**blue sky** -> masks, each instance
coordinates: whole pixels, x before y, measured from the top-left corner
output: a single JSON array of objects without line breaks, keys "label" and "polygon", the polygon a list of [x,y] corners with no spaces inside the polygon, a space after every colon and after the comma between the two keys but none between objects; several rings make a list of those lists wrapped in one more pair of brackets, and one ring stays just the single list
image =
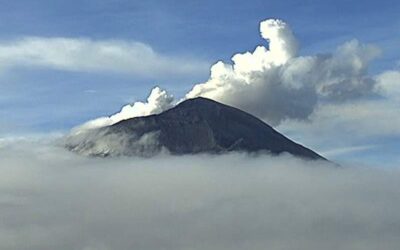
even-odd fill
[{"label": "blue sky", "polygon": [[234,51],[252,48],[256,42],[262,42],[254,33],[260,20],[273,17],[282,19],[291,24],[304,47],[308,51],[329,49],[341,41],[355,37],[363,41],[377,43],[386,49],[395,51],[395,43],[398,39],[400,22],[398,16],[400,9],[398,1],[274,1],[136,1],[56,1],[2,1],[1,14],[2,18],[0,38],[5,39],[28,35],[41,36],[89,37],[100,39],[108,38],[131,39],[140,41],[150,44],[160,52],[173,53],[192,53],[212,60],[216,58],[229,58]]},{"label": "blue sky", "polygon": [[[55,0],[29,1],[6,1],[1,2],[0,43],[11,45],[27,37],[85,39],[94,42],[99,41],[140,42],[173,63],[169,66],[165,63],[154,67],[154,73],[129,72],[125,70],[77,69],[70,65],[66,69],[62,67],[15,62],[10,66],[6,59],[0,65],[0,137],[59,131],[63,132],[90,119],[116,112],[125,104],[138,100],[144,100],[152,87],[158,84],[176,96],[181,97],[195,84],[209,79],[209,66],[219,60],[229,61],[233,54],[254,49],[258,45],[267,43],[259,35],[258,24],[266,18],[281,18],[290,25],[301,46],[299,55],[311,55],[330,52],[343,43],[355,38],[366,44],[371,43],[380,48],[382,54],[370,64],[368,74],[375,75],[390,70],[399,70],[400,52],[400,1],[215,1],[139,1],[113,0],[59,1]],[[293,133],[294,137],[321,151],[334,152],[334,147],[358,147],[362,144],[372,146],[357,152],[350,150],[346,153],[334,156],[339,159],[360,161],[375,152],[376,157],[367,161],[379,159],[379,154],[398,162],[397,153],[389,150],[400,146],[396,138],[400,138],[399,134],[367,135],[362,139],[342,145],[338,142],[324,147],[325,139],[319,141],[304,129]],[[190,69],[174,72],[173,68],[178,68],[182,61],[194,66],[195,70]],[[166,68],[160,73],[162,67]]]}]

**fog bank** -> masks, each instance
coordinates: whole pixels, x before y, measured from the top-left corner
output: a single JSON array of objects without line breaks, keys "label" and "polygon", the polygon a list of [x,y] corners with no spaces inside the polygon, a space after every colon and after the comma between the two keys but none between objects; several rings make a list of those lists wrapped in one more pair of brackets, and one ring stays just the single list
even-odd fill
[{"label": "fog bank", "polygon": [[400,243],[400,174],[398,170],[381,170],[377,168],[355,167],[334,167],[326,163],[304,161],[288,156],[272,157],[267,155],[255,157],[242,154],[232,154],[221,156],[210,156],[204,155],[176,157],[164,155],[149,159],[127,158],[92,159],[77,156],[51,144],[39,142],[19,141],[0,144],[0,153],[0,250],[68,250],[75,249],[82,250],[169,249],[173,250],[184,249],[218,250],[225,249],[265,249],[276,250],[287,249],[310,250],[351,249],[374,250],[378,249],[397,250]]}]

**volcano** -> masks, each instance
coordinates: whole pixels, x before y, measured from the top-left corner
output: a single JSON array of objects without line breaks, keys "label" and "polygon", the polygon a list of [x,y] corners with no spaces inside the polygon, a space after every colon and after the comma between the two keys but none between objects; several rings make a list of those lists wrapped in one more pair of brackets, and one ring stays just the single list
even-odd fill
[{"label": "volcano", "polygon": [[294,142],[278,132],[270,126],[254,116],[241,110],[206,98],[200,97],[183,101],[172,108],[159,114],[133,118],[121,121],[110,126],[95,129],[76,135],[69,136],[66,142],[66,147],[70,150],[84,155],[97,156],[152,156],[160,152],[165,151],[174,155],[205,153],[220,154],[230,152],[268,153],[275,155],[286,153],[306,159],[326,160],[315,152],[299,144]]}]

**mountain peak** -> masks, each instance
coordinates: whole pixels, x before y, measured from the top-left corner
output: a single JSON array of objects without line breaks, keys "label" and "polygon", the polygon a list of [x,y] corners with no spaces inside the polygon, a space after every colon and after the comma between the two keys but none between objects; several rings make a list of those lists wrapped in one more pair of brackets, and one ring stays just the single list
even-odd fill
[{"label": "mountain peak", "polygon": [[194,97],[196,98],[187,99],[178,104],[174,107],[173,106],[172,110],[177,109],[196,108],[214,108],[217,106],[224,106],[229,107],[225,105],[214,100],[203,97]]},{"label": "mountain peak", "polygon": [[87,155],[139,155],[150,156],[164,149],[175,155],[201,153],[221,153],[234,151],[255,152],[265,151],[272,154],[289,153],[295,156],[310,159],[325,159],[311,150],[290,140],[259,119],[239,109],[202,97],[198,97],[183,101],[174,107],[160,114],[133,118],[122,121],[110,126],[91,131],[81,139],[70,140],[66,145],[70,150]]}]

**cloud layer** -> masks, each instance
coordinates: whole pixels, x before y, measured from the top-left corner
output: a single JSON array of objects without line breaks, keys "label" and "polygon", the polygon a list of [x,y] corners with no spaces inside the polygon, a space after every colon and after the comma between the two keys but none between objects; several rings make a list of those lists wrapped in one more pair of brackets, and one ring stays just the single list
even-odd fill
[{"label": "cloud layer", "polygon": [[164,156],[150,160],[138,159],[94,159],[82,158],[46,143],[28,141],[7,142],[0,147],[0,168],[3,173],[0,177],[0,248],[6,250],[70,250],[169,249],[173,250],[186,249],[218,250],[225,249],[286,249],[311,250],[352,249],[373,250],[378,249],[397,250],[400,243],[399,235],[400,231],[399,203],[400,175],[399,170],[383,170],[359,168],[336,168],[323,163],[302,161],[288,156],[270,158],[266,156],[255,158],[244,155],[235,154],[216,157],[204,156],[170,157]]},{"label": "cloud layer", "polygon": [[3,69],[26,66],[31,67],[40,67],[79,72],[110,72],[130,74],[138,76],[153,77],[154,75],[161,76],[194,75],[203,72],[208,65],[202,61],[187,57],[177,57],[160,54],[153,50],[150,46],[143,43],[133,41],[111,40],[94,40],[83,38],[68,38],[58,37],[54,38],[38,37],[26,37],[21,39],[7,42],[0,42],[0,67]]}]

